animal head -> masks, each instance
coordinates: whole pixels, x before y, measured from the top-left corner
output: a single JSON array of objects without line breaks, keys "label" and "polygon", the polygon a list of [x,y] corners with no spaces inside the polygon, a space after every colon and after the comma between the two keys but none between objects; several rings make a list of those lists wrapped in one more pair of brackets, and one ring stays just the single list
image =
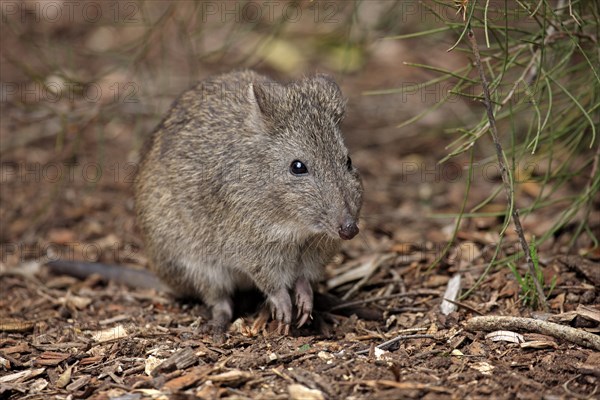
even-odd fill
[{"label": "animal head", "polygon": [[352,239],[358,232],[358,221],[362,200],[362,186],[359,175],[344,144],[340,128],[345,111],[345,101],[337,84],[327,76],[318,75],[284,85],[272,82],[254,82],[249,85],[247,98],[251,105],[251,120],[259,127],[258,131],[262,132],[257,151],[267,167],[270,177],[263,185],[270,202],[275,202],[283,215],[290,217],[299,232],[310,234],[324,234],[332,238]]}]

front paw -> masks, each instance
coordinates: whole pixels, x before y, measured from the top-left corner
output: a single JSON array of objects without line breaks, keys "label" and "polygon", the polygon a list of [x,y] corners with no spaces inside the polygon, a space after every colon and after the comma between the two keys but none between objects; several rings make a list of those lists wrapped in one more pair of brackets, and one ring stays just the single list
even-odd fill
[{"label": "front paw", "polygon": [[310,284],[306,278],[300,277],[295,283],[294,288],[295,298],[295,302],[297,310],[297,327],[300,328],[307,322],[309,318],[312,319],[313,299],[313,293],[312,288]]},{"label": "front paw", "polygon": [[289,294],[286,288],[283,288],[268,296],[268,300],[270,305],[272,317],[275,320],[279,322],[287,325],[291,324],[292,318],[292,302]]}]

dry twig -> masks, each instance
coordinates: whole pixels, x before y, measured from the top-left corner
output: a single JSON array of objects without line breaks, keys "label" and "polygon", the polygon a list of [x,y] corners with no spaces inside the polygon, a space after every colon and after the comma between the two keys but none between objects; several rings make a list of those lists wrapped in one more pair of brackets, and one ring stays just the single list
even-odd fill
[{"label": "dry twig", "polygon": [[600,336],[578,329],[550,322],[530,318],[501,316],[484,316],[480,317],[474,317],[467,321],[465,329],[473,332],[482,330],[486,331],[503,330],[518,330],[537,333],[546,335],[600,351]]}]

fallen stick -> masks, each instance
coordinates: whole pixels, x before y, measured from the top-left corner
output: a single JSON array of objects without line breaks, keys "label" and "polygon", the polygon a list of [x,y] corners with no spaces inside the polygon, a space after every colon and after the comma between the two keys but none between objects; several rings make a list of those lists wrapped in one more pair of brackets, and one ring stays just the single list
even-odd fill
[{"label": "fallen stick", "polygon": [[474,317],[467,321],[465,329],[474,332],[482,330],[486,331],[503,330],[518,330],[537,333],[546,335],[600,351],[600,336],[578,329],[550,322],[530,318],[501,316],[482,316],[478,317]]}]

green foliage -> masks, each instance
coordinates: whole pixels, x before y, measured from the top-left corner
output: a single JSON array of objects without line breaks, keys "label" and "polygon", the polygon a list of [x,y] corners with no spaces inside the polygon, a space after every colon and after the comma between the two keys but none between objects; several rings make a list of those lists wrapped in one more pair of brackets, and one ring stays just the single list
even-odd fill
[{"label": "green foliage", "polygon": [[[445,70],[436,65],[407,64],[440,75],[420,85],[422,91],[443,81],[454,86],[436,105],[399,125],[403,127],[415,122],[459,96],[467,102],[483,102],[481,83],[472,60],[473,54],[466,38],[469,29],[473,30],[480,44],[482,62],[490,87],[492,108],[503,149],[502,156],[508,168],[510,196],[497,249],[486,270],[472,290],[482,281],[492,266],[508,264],[523,290],[524,303],[536,306],[534,279],[543,282],[535,245],[531,246],[536,272],[534,277],[530,272],[524,276],[518,275],[514,262],[523,252],[503,259],[500,250],[514,209],[524,218],[548,206],[563,208],[553,219],[553,225],[540,236],[540,243],[556,237],[569,226],[573,226],[569,249],[573,249],[580,238],[597,247],[599,242],[590,227],[589,217],[600,188],[600,146],[598,136],[600,121],[600,54],[598,43],[600,28],[600,10],[596,2],[571,0],[498,2],[465,0],[453,2],[434,0],[422,4],[437,16],[438,26],[427,26],[420,32],[389,38],[396,40],[439,36],[448,29],[455,34],[448,51],[465,53],[464,65],[452,70]],[[490,162],[494,157],[493,147],[487,139],[490,125],[483,105],[460,125],[446,131],[455,137],[442,163],[465,153],[470,153],[469,177],[465,197],[469,196],[469,187],[478,183],[471,182],[474,148],[484,159],[475,159],[475,163]],[[462,209],[457,219],[454,238],[462,219],[486,215],[479,211],[494,200],[505,201],[499,182],[489,197],[469,209]],[[536,188],[538,193],[534,200],[523,199],[519,190],[523,184]],[[403,88],[367,93],[386,94],[403,93],[414,88]],[[578,195],[571,194],[577,187],[580,191]]]},{"label": "green foliage", "polygon": [[[538,281],[543,288],[545,285],[544,277],[542,269],[539,263],[539,259],[537,253],[537,247],[534,238],[530,245],[530,250],[535,269],[534,276],[528,271],[522,276],[514,262],[508,262],[507,264],[521,288],[521,298],[524,305],[536,308],[538,304],[538,297],[536,293],[536,289],[534,280]],[[553,276],[550,286],[546,295],[548,297],[552,292],[556,284],[556,276]]]},{"label": "green foliage", "polygon": [[306,343],[308,344],[304,344],[298,348],[299,353],[300,352],[304,352],[309,351],[311,347],[310,344]]}]

